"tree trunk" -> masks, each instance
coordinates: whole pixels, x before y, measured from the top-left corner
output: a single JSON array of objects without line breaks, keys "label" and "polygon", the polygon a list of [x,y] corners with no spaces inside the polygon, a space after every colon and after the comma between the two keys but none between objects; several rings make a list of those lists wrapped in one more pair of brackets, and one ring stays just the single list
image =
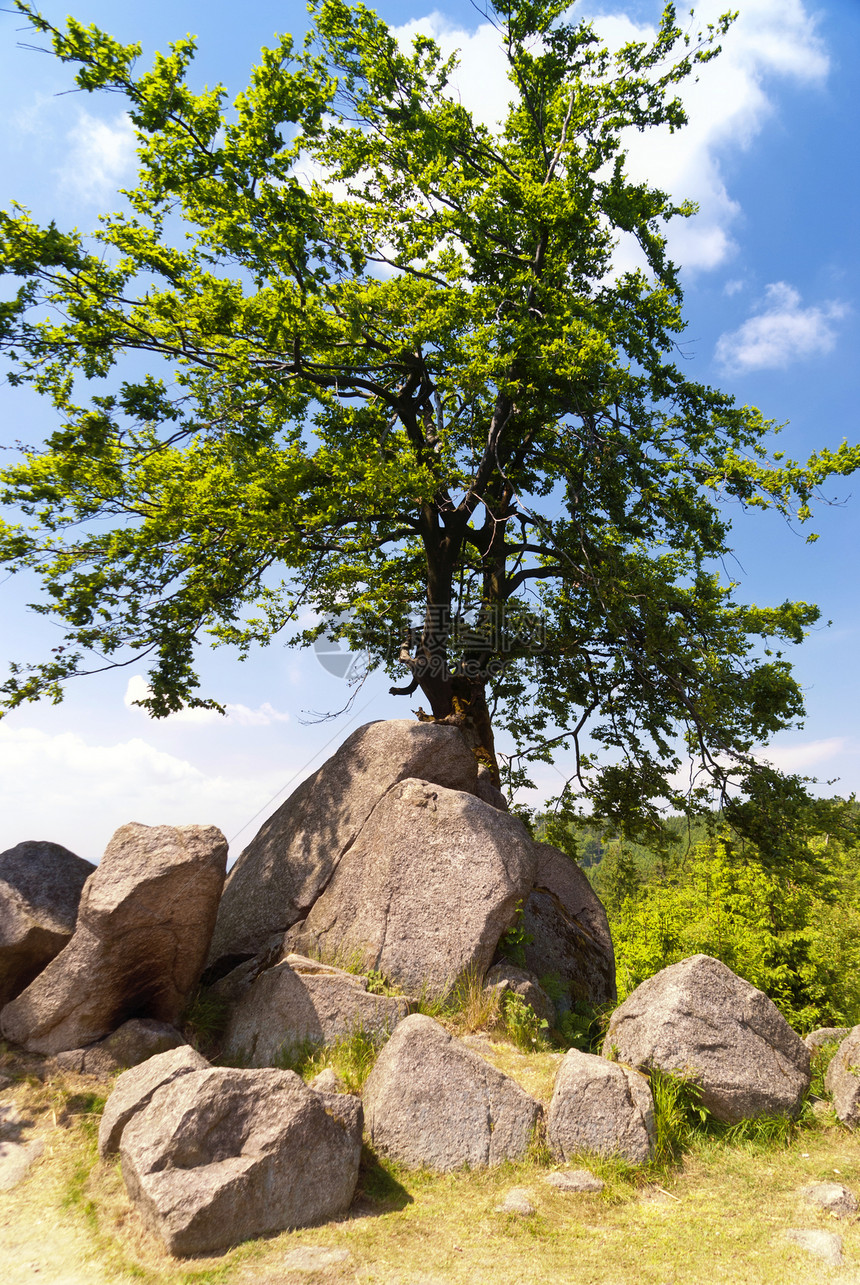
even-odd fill
[{"label": "tree trunk", "polygon": [[500,773],[494,745],[494,737],[484,681],[455,674],[444,683],[432,682],[419,684],[431,706],[432,713],[428,715],[419,710],[418,715],[420,719],[458,727],[481,767],[486,769],[494,786],[500,788]]}]

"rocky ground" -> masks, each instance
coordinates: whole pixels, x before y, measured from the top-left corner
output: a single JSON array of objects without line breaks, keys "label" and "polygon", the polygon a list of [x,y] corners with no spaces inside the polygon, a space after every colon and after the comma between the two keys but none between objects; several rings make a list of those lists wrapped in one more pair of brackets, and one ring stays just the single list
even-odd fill
[{"label": "rocky ground", "polygon": [[[559,1183],[575,1166],[550,1164],[543,1154],[495,1169],[435,1176],[380,1163],[366,1152],[356,1201],[347,1216],[332,1223],[252,1242],[208,1259],[173,1259],[144,1227],[126,1195],[117,1163],[99,1162],[94,1144],[101,1102],[109,1086],[89,1076],[51,1073],[47,1062],[4,1053],[0,1168],[0,1279],[7,1285],[49,1281],[50,1285],[221,1283],[225,1285],[474,1285],[503,1281],[518,1285],[570,1282],[687,1285],[716,1281],[769,1285],[787,1281],[860,1283],[860,1226],[855,1212],[809,1203],[804,1191],[822,1180],[860,1193],[860,1139],[826,1113],[783,1139],[754,1139],[734,1144],[704,1140],[666,1171],[635,1174],[603,1162],[588,1165],[604,1190],[581,1190],[579,1181]],[[523,1055],[506,1044],[474,1040],[533,1092],[550,1083],[558,1054]]]}]

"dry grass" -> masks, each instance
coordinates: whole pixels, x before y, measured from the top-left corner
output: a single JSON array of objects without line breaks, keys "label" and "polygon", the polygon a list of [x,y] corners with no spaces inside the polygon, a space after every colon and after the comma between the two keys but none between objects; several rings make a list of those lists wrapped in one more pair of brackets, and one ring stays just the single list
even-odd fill
[{"label": "dry grass", "polygon": [[[656,1180],[606,1163],[592,1165],[608,1182],[603,1195],[564,1195],[547,1184],[548,1167],[536,1162],[444,1176],[408,1172],[366,1153],[358,1196],[349,1217],[339,1222],[249,1243],[216,1258],[182,1261],[172,1259],[142,1225],[125,1192],[118,1166],[99,1162],[94,1149],[96,1084],[81,1077],[40,1078],[27,1070],[1,1097],[32,1118],[30,1128],[46,1140],[46,1152],[20,1187],[0,1194],[0,1270],[5,1285],[41,1280],[49,1285],[191,1285],[356,1285],[536,1285],[576,1281],[596,1285],[699,1285],[721,1281],[742,1285],[783,1285],[787,1281],[860,1283],[860,1223],[836,1221],[800,1203],[799,1189],[813,1180],[836,1179],[860,1192],[860,1138],[831,1123],[808,1125],[789,1143],[727,1143],[705,1137],[695,1141],[679,1166]],[[471,1045],[545,1101],[560,1054],[525,1055],[503,1043],[472,1037]],[[781,1238],[789,1227],[834,1229],[844,1238],[846,1266],[832,1270]],[[301,1245],[347,1250],[349,1259],[307,1275],[286,1270],[285,1257]],[[537,1213],[529,1219],[495,1212],[506,1190],[515,1186],[530,1190]]]}]

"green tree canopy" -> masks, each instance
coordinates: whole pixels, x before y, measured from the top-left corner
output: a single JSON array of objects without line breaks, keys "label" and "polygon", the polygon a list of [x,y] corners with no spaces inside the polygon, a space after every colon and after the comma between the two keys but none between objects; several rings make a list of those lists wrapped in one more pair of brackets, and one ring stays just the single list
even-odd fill
[{"label": "green tree canopy", "polygon": [[[694,211],[625,173],[624,132],[685,125],[676,86],[716,54],[728,17],[696,38],[682,33],[668,5],[654,41],[607,52],[589,25],[565,21],[566,0],[501,0],[490,12],[509,66],[511,108],[498,132],[476,122],[449,86],[454,64],[424,35],[407,52],[364,5],[321,0],[302,46],[285,36],[263,52],[248,87],[229,104],[223,86],[197,94],[189,84],[195,42],[181,39],[138,75],[139,50],[71,19],[61,31],[19,0],[16,4],[88,91],[122,94],[138,138],[139,174],[121,212],[104,216],[91,235],[37,225],[21,206],[0,215],[0,257],[18,292],[0,307],[0,344],[12,363],[10,379],[54,401],[62,427],[3,474],[0,498],[28,520],[0,528],[5,563],[36,570],[46,591],[37,608],[63,624],[66,639],[46,663],[17,666],[2,689],[8,707],[46,695],[57,701],[69,677],[134,657],[148,659],[151,713],[214,702],[194,673],[200,643],[230,644],[243,653],[278,636],[308,643],[299,612],[350,613],[342,631],[412,692],[420,689],[433,718],[457,721],[495,775],[491,717],[506,727],[527,761],[573,745],[577,780],[599,812],[626,826],[683,802],[673,776],[688,754],[707,779],[753,788],[758,805],[800,788],[757,766],[749,751],[802,714],[801,694],[779,647],[800,640],[817,609],[804,603],[744,606],[717,572],[730,540],[722,500],[808,517],[811,498],[827,476],[857,467],[858,449],[821,450],[804,465],[767,454],[772,423],[722,392],[689,380],[674,359],[684,323],[677,269],[666,254],[665,222]],[[620,233],[635,236],[648,268],[618,273],[612,251]]]}]

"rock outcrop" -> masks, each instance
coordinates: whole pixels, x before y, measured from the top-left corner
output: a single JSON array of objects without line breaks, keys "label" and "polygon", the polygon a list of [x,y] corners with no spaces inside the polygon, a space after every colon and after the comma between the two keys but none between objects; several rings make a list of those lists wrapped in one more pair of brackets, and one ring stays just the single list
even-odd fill
[{"label": "rock outcrop", "polygon": [[0,1008],[20,994],[63,948],[72,937],[84,883],[97,867],[58,844],[46,841],[25,841],[0,854]]},{"label": "rock outcrop", "polygon": [[450,989],[465,973],[482,977],[490,964],[500,936],[515,920],[517,904],[529,895],[535,872],[534,845],[521,821],[464,792],[447,789],[423,780],[408,779],[392,787],[379,802],[303,924],[290,931],[286,939],[295,950],[331,958],[356,956],[360,966],[377,969],[408,991],[438,995]]},{"label": "rock outcrop", "polygon": [[696,955],[669,967],[642,983],[612,1014],[602,1051],[636,1067],[654,1068],[692,1078],[700,1085],[702,1104],[719,1120],[730,1124],[764,1115],[797,1114],[810,1083],[810,1053],[767,996],[707,955]]},{"label": "rock outcrop", "polygon": [[597,1154],[608,1157],[618,1157],[634,1164],[643,1164],[652,1157],[655,1139],[653,1098],[646,1078],[634,1069],[571,1048],[565,1056],[557,1074],[547,1120],[547,1139],[555,1157],[566,1162],[584,1154]]},{"label": "rock outcrop", "polygon": [[556,1017],[555,1007],[551,999],[539,985],[536,975],[527,970],[521,969],[506,961],[502,961],[490,968],[485,977],[485,987],[498,993],[500,1000],[507,994],[515,994],[530,1006],[538,1018],[552,1025]]},{"label": "rock outcrop", "polygon": [[368,1133],[374,1149],[408,1166],[445,1172],[464,1167],[491,1166],[524,1157],[541,1114],[541,1107],[516,1084],[446,1032],[437,1022],[424,1015],[412,1015],[402,1021],[380,1054],[364,1088],[363,1099]]},{"label": "rock outcrop", "polygon": [[52,1054],[83,1047],[105,1037],[130,1017],[146,1017],[175,1025],[200,975],[215,919],[226,866],[227,843],[215,827],[149,827],[131,823],[118,830],[82,893],[74,937],[38,977],[0,1013],[0,1029],[5,1037],[33,1052]]},{"label": "rock outcrop", "polygon": [[828,1092],[832,1094],[834,1110],[841,1121],[852,1128],[856,1128],[860,1122],[860,1026],[855,1026],[841,1042],[829,1064],[825,1079],[825,1086]]},{"label": "rock outcrop", "polygon": [[409,1001],[404,998],[368,993],[366,978],[291,953],[285,960],[260,975],[234,1008],[224,1036],[222,1054],[226,1060],[254,1067],[275,1066],[280,1054],[308,1042],[330,1044],[359,1030],[371,1036],[388,1034],[409,1011]]},{"label": "rock outcrop", "polygon": [[225,960],[234,963],[257,954],[261,943],[274,933],[281,933],[305,917],[325,887],[381,797],[399,781],[415,776],[451,789],[470,791],[476,789],[477,761],[457,728],[403,719],[373,723],[357,729],[315,774],[302,783],[268,820],[242,854],[227,879],[209,955],[211,966]]},{"label": "rock outcrop", "polygon": [[105,1106],[100,1124],[98,1144],[99,1153],[104,1159],[118,1152],[123,1132],[127,1124],[149,1104],[155,1092],[183,1076],[209,1068],[209,1062],[189,1045],[184,1045],[152,1057],[119,1076]]},{"label": "rock outcrop", "polygon": [[116,1071],[129,1069],[157,1055],[185,1044],[185,1039],[174,1026],[148,1019],[131,1019],[103,1040],[84,1048],[62,1052],[56,1055],[57,1065],[64,1070],[106,1078]]},{"label": "rock outcrop", "polygon": [[605,910],[579,866],[562,852],[546,844],[535,844],[537,862],[534,886],[525,902],[520,926],[525,934],[524,966],[540,978],[550,974],[565,994],[555,1005],[563,1011],[580,999],[596,1005],[616,1000],[614,951]]},{"label": "rock outcrop", "polygon": [[210,1069],[190,1073],[157,1090],[148,1103],[125,1127],[119,1149],[125,1184],[146,1225],[160,1237],[171,1255],[210,1254],[247,1239],[331,1219],[346,1212],[355,1192],[361,1148],[361,1109],[359,1100],[345,1096],[329,1098],[313,1091],[290,1071]]}]

